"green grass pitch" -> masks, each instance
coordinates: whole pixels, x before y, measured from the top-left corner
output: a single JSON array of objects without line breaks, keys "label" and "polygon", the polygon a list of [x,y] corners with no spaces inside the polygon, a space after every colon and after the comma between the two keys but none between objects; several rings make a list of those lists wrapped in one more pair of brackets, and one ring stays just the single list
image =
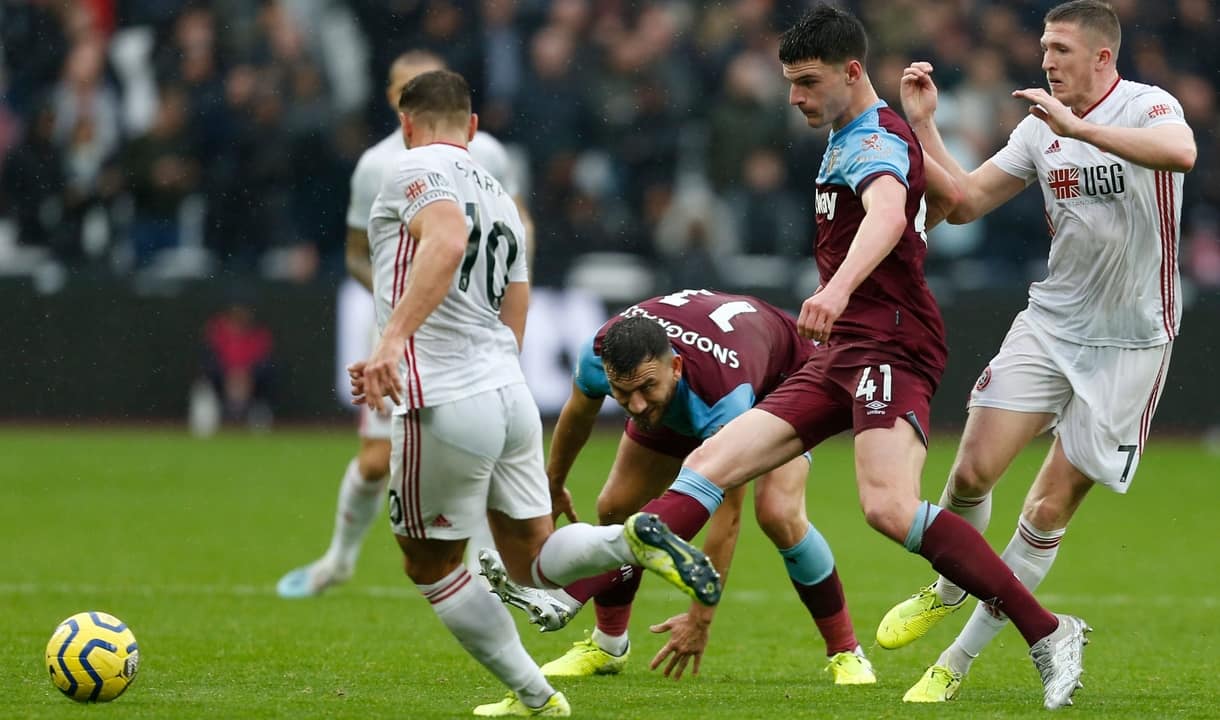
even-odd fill
[{"label": "green grass pitch", "polygon": [[[320,554],[329,539],[337,480],[357,443],[344,429],[225,435],[202,441],[169,431],[7,430],[0,432],[0,668],[0,718],[447,718],[468,716],[473,705],[502,698],[503,688],[459,648],[405,578],[386,523],[374,526],[354,581],[312,601],[280,601],[272,588],[281,573]],[[743,536],[700,675],[675,683],[646,668],[663,641],[646,627],[686,608],[684,597],[653,579],[645,582],[632,620],[632,663],[622,676],[557,683],[581,718],[1041,718],[1040,684],[1019,635],[1009,627],[977,663],[958,700],[938,708],[903,705],[899,698],[965,621],[962,613],[908,649],[886,652],[873,644],[875,625],[888,607],[931,578],[926,563],[867,529],[857,505],[849,443],[838,438],[816,451],[807,495],[810,516],[832,543],[857,631],[881,678],[874,688],[835,688],[823,672],[823,646],[771,547],[750,518],[743,525]],[[1084,718],[1219,717],[1220,546],[1220,460],[1193,443],[1153,438],[1129,498],[1097,488],[1068,533],[1054,571],[1038,593],[1051,608],[1083,615],[1096,629],[1086,655],[1085,688],[1067,715]],[[81,610],[107,610],[128,622],[141,644],[139,679],[127,694],[109,706],[78,706],[53,689],[43,665],[44,646],[57,622]],[[1011,535],[1022,496],[1047,447],[1039,444],[1023,455],[997,490],[990,542],[1001,549]],[[579,510],[589,519],[617,436],[596,435],[571,480]],[[557,655],[594,623],[588,610],[562,633],[543,635],[520,620],[525,645],[540,662]],[[924,496],[938,498],[957,438],[943,433],[933,447],[925,473]]]}]

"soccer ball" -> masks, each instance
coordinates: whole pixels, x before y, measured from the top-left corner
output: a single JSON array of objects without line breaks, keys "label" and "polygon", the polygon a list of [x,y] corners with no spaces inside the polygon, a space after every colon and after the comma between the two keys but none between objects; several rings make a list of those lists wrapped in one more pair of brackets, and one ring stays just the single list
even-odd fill
[{"label": "soccer ball", "polygon": [[46,662],[53,684],[68,697],[79,702],[107,702],[119,697],[134,680],[138,669],[139,655],[137,643],[133,633],[120,619],[103,612],[82,612],[68,618],[58,625],[48,643],[46,650]]}]

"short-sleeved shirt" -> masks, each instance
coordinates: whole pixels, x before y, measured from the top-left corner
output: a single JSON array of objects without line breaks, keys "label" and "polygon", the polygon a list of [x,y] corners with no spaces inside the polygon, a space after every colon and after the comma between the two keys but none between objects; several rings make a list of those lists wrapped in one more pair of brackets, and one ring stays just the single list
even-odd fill
[{"label": "short-sleeved shirt", "polygon": [[468,233],[466,253],[443,300],[405,345],[405,408],[430,407],[523,381],[515,335],[500,319],[500,304],[509,282],[528,282],[526,236],[516,206],[501,184],[461,146],[436,143],[405,151],[398,163],[388,171],[371,211],[368,230],[373,264],[375,305],[379,331],[384,330],[392,310],[408,284],[419,240],[409,234],[409,223],[420,210],[434,202],[453,202],[466,214]]},{"label": "short-sleeved shirt", "polygon": [[[1047,278],[1030,286],[1028,319],[1052,335],[1079,345],[1144,348],[1162,345],[1176,337],[1182,313],[1178,263],[1179,225],[1182,203],[1183,173],[1148,169],[1081,141],[1057,136],[1046,123],[1030,115],[1014,129],[1006,146],[990,159],[997,167],[1027,183],[1039,182],[1053,238],[1049,255]],[[1169,124],[1186,125],[1179,101],[1160,88],[1121,79],[1082,117],[1090,122],[1111,127],[1146,128]]]},{"label": "short-sleeved shirt", "polygon": [[643,316],[664,326],[674,351],[683,358],[683,373],[673,399],[662,419],[662,426],[684,437],[703,440],[753,406],[808,360],[815,348],[811,341],[801,338],[790,315],[754,297],[704,290],[685,290],[678,293],[646,300],[627,308],[605,323],[583,347],[573,381],[587,397],[602,398],[612,393],[600,355],[602,340],[609,328],[625,318]]},{"label": "short-sleeved shirt", "polygon": [[[351,229],[367,231],[370,211],[384,179],[387,169],[395,166],[407,151],[401,130],[396,130],[368,149],[362,154],[350,179],[349,204],[346,215],[346,223]],[[498,180],[509,195],[514,196],[519,195],[519,181],[504,146],[490,134],[479,131],[469,145],[469,152],[476,162]]]},{"label": "short-sleeved shirt", "polygon": [[828,345],[833,346],[861,340],[886,345],[907,356],[916,367],[926,374],[935,387],[942,375],[947,357],[944,327],[936,301],[926,283],[923,270],[927,249],[924,220],[926,214],[923,152],[909,125],[881,100],[841,128],[831,132],[816,181],[816,224],[815,256],[823,286],[829,282],[846,257],[865,214],[861,196],[872,181],[889,174],[907,187],[906,224],[897,245],[854,291],[845,310],[834,325]]}]

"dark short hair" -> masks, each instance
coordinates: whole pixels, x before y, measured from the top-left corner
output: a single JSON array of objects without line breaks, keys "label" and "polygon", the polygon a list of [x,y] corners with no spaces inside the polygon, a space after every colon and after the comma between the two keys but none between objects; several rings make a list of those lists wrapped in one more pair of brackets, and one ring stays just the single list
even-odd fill
[{"label": "dark short hair", "polygon": [[644,362],[654,359],[666,357],[672,350],[665,329],[654,320],[641,316],[636,316],[623,319],[608,328],[602,339],[600,356],[604,367],[608,374],[619,376],[630,375]]},{"label": "dark short hair", "polygon": [[1057,6],[1048,11],[1044,19],[1044,24],[1055,23],[1073,23],[1084,29],[1098,34],[1109,46],[1113,53],[1117,55],[1121,42],[1121,26],[1118,16],[1109,3],[1101,0],[1074,0]]},{"label": "dark short hair", "polygon": [[782,34],[779,51],[779,58],[783,64],[789,65],[802,61],[816,59],[828,64],[838,64],[854,58],[864,65],[868,50],[867,35],[861,22],[851,14],[825,4],[819,3],[804,15],[791,27]]},{"label": "dark short hair", "polygon": [[411,80],[404,88],[400,96],[398,106],[402,112],[415,116],[438,121],[443,118],[447,120],[458,120],[471,114],[471,93],[469,85],[461,75],[449,70],[437,70],[420,74]]}]

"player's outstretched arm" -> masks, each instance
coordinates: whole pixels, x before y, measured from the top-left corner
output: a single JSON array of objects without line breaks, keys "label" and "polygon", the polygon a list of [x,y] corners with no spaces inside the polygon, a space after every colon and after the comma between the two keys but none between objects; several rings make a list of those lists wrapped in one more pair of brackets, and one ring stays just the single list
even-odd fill
[{"label": "player's outstretched arm", "polygon": [[936,224],[931,221],[946,203],[933,194],[943,189],[944,180],[935,174],[942,169],[957,186],[958,195],[945,214],[951,224],[965,224],[985,214],[1017,194],[1025,187],[1024,181],[1001,171],[989,161],[972,172],[967,172],[948,151],[936,125],[934,115],[937,106],[938,92],[932,78],[933,66],[926,62],[915,62],[905,68],[900,85],[901,102],[905,114],[923,148],[926,160],[930,158],[935,164],[925,162],[930,196],[928,228]]},{"label": "player's outstretched arm", "polygon": [[373,280],[370,255],[370,248],[366,231],[348,226],[346,235],[345,250],[345,264],[348,273],[369,291],[373,293]]},{"label": "player's outstretched arm", "polygon": [[[714,618],[715,607],[693,602],[687,612],[670,618],[661,623],[649,626],[653,633],[670,633],[670,638],[649,664],[653,671],[665,663],[664,675],[679,681],[689,663],[693,676],[698,674],[702,656],[709,641],[711,624]],[[726,583],[739,534],[741,510],[748,485],[741,485],[726,491],[724,501],[711,518],[703,550],[720,574],[722,585]]]},{"label": "player's outstretched arm", "polygon": [[947,218],[964,197],[962,190],[951,174],[936,161],[925,153],[924,158],[924,165],[927,187],[925,195],[927,211],[925,218],[925,230],[931,229]]},{"label": "player's outstretched arm", "polygon": [[933,66],[929,63],[920,61],[911,64],[905,68],[900,83],[900,98],[904,113],[922,146],[926,157],[930,157],[946,171],[959,186],[963,186],[966,180],[967,173],[948,152],[936,125],[934,116],[938,103],[938,91],[932,79]]},{"label": "player's outstretched arm", "polygon": [[1198,153],[1193,133],[1187,125],[1177,123],[1156,125],[1152,127],[1123,127],[1097,124],[1075,115],[1072,110],[1041,88],[1030,88],[1012,92],[1012,96],[1031,102],[1029,113],[1044,122],[1059,136],[1077,139],[1093,145],[1099,149],[1149,169],[1184,173],[1192,170]]},{"label": "player's outstretched arm", "polygon": [[570,522],[577,522],[578,518],[572,506],[570,493],[566,487],[566,480],[577,457],[587,442],[595,425],[597,416],[604,401],[604,397],[589,397],[574,382],[570,394],[562,409],[553,432],[546,468],[551,494],[555,519],[564,514]]}]

